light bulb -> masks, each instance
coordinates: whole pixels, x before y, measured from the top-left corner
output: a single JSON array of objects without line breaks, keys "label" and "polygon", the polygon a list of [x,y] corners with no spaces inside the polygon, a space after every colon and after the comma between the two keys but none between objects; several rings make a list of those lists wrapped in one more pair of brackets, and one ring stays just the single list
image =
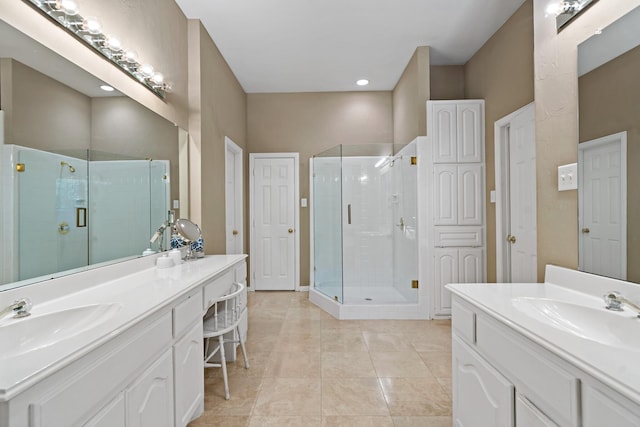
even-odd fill
[{"label": "light bulb", "polygon": [[545,10],[548,17],[549,16],[556,16],[561,10],[561,6],[560,2],[557,1],[559,0],[555,0],[547,6]]},{"label": "light bulb", "polygon": [[157,72],[153,74],[153,75],[151,78],[152,81],[157,84],[162,84],[164,79],[163,75],[161,73]]},{"label": "light bulb", "polygon": [[78,14],[79,10],[78,6],[76,2],[72,0],[57,0],[55,4],[55,8],[63,11],[66,15],[70,16],[74,16]]},{"label": "light bulb", "polygon": [[102,29],[101,26],[100,22],[94,17],[88,17],[83,20],[82,29],[88,32],[93,35],[95,35],[100,34]]},{"label": "light bulb", "polygon": [[138,59],[138,55],[137,52],[131,49],[126,49],[124,53],[124,58],[127,62],[132,63],[136,63]]},{"label": "light bulb", "polygon": [[111,50],[115,52],[118,52],[122,50],[122,45],[120,41],[120,40],[115,37],[111,36],[108,36],[106,40],[106,46]]},{"label": "light bulb", "polygon": [[153,75],[154,71],[154,67],[149,64],[145,64],[140,67],[140,71],[144,77],[150,78]]},{"label": "light bulb", "polygon": [[365,86],[369,84],[369,80],[365,79],[361,79],[356,82],[356,84],[359,86]]}]

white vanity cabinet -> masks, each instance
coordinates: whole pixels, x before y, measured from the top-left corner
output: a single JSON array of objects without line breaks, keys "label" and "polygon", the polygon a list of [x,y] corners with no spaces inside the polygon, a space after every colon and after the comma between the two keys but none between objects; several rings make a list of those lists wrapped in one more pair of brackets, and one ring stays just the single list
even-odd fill
[{"label": "white vanity cabinet", "polygon": [[[212,299],[223,294],[228,290],[237,271],[246,271],[244,256],[238,256],[229,262],[221,262],[222,268],[205,267],[207,261],[200,261],[202,268],[187,266],[184,275],[194,282],[185,289],[181,288],[177,279],[165,286],[174,286],[177,293],[172,299],[170,291],[163,289],[169,296],[166,302],[145,313],[135,322],[90,351],[4,401],[0,401],[0,425],[9,427],[86,426],[122,427],[147,426],[185,426],[204,411],[204,384],[202,318],[206,307],[205,297]],[[151,279],[149,286],[157,291],[159,285]],[[149,274],[156,275],[153,269]]]},{"label": "white vanity cabinet", "polygon": [[547,427],[556,426],[569,427],[640,426],[640,407],[617,393],[571,363],[526,337],[478,307],[454,294],[452,303],[453,365],[453,411],[454,426],[464,427],[485,426]]}]

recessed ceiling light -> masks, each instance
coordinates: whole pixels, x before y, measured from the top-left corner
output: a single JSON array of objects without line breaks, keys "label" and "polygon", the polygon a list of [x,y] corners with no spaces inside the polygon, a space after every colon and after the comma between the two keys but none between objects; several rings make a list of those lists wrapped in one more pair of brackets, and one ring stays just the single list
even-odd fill
[{"label": "recessed ceiling light", "polygon": [[114,88],[108,85],[101,85],[100,88],[101,89],[105,91],[110,92],[114,91]]},{"label": "recessed ceiling light", "polygon": [[356,82],[356,84],[359,86],[365,86],[369,84],[369,80],[365,79],[361,79]]}]

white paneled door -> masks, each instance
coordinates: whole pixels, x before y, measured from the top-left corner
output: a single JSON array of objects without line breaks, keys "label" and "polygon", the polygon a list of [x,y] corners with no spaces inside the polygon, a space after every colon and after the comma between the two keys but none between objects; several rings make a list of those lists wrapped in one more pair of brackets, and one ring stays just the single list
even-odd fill
[{"label": "white paneled door", "polygon": [[532,103],[495,122],[496,184],[496,238],[497,282],[537,283],[537,231],[536,208],[536,162],[535,139],[535,107]]},{"label": "white paneled door", "polygon": [[251,154],[252,169],[251,204],[252,227],[251,250],[252,284],[256,290],[296,290],[297,277],[298,252],[297,236],[298,232],[297,203],[298,157],[297,153],[287,153],[279,155],[269,155]]},{"label": "white paneled door", "polygon": [[535,122],[532,107],[523,111],[512,119],[509,130],[509,148],[510,236],[505,237],[510,247],[511,272],[510,281],[514,283],[528,283],[537,281],[537,233],[536,210],[536,163],[535,140]]},{"label": "white paneled door", "polygon": [[229,138],[225,138],[226,153],[225,166],[225,200],[226,242],[226,254],[242,254],[244,251],[243,238],[244,240],[243,225],[242,181],[242,158],[243,152],[241,148],[234,143]]},{"label": "white paneled door", "polygon": [[627,259],[626,236],[626,131],[579,144],[579,270],[626,280]]}]

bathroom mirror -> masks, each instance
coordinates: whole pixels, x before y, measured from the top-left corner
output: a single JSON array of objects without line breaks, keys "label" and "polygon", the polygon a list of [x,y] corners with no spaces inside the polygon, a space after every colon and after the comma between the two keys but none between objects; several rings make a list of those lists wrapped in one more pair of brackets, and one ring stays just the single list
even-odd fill
[{"label": "bathroom mirror", "polygon": [[640,6],[578,45],[579,124],[578,167],[579,186],[578,190],[579,208],[579,270],[640,283],[640,224],[636,219],[640,218],[640,170],[637,166],[640,160],[640,71]]},{"label": "bathroom mirror", "polygon": [[[166,219],[171,200],[179,199],[178,140],[183,130],[118,91],[105,92],[100,87],[103,82],[13,28],[0,19],[0,196],[3,200],[0,259],[0,291],[83,270],[92,265],[100,265],[141,255],[153,233]],[[23,269],[31,271],[23,276],[18,272]],[[169,239],[167,235],[163,241],[166,250]],[[44,217],[54,220],[53,228]],[[157,241],[152,248],[159,249]]]}]

